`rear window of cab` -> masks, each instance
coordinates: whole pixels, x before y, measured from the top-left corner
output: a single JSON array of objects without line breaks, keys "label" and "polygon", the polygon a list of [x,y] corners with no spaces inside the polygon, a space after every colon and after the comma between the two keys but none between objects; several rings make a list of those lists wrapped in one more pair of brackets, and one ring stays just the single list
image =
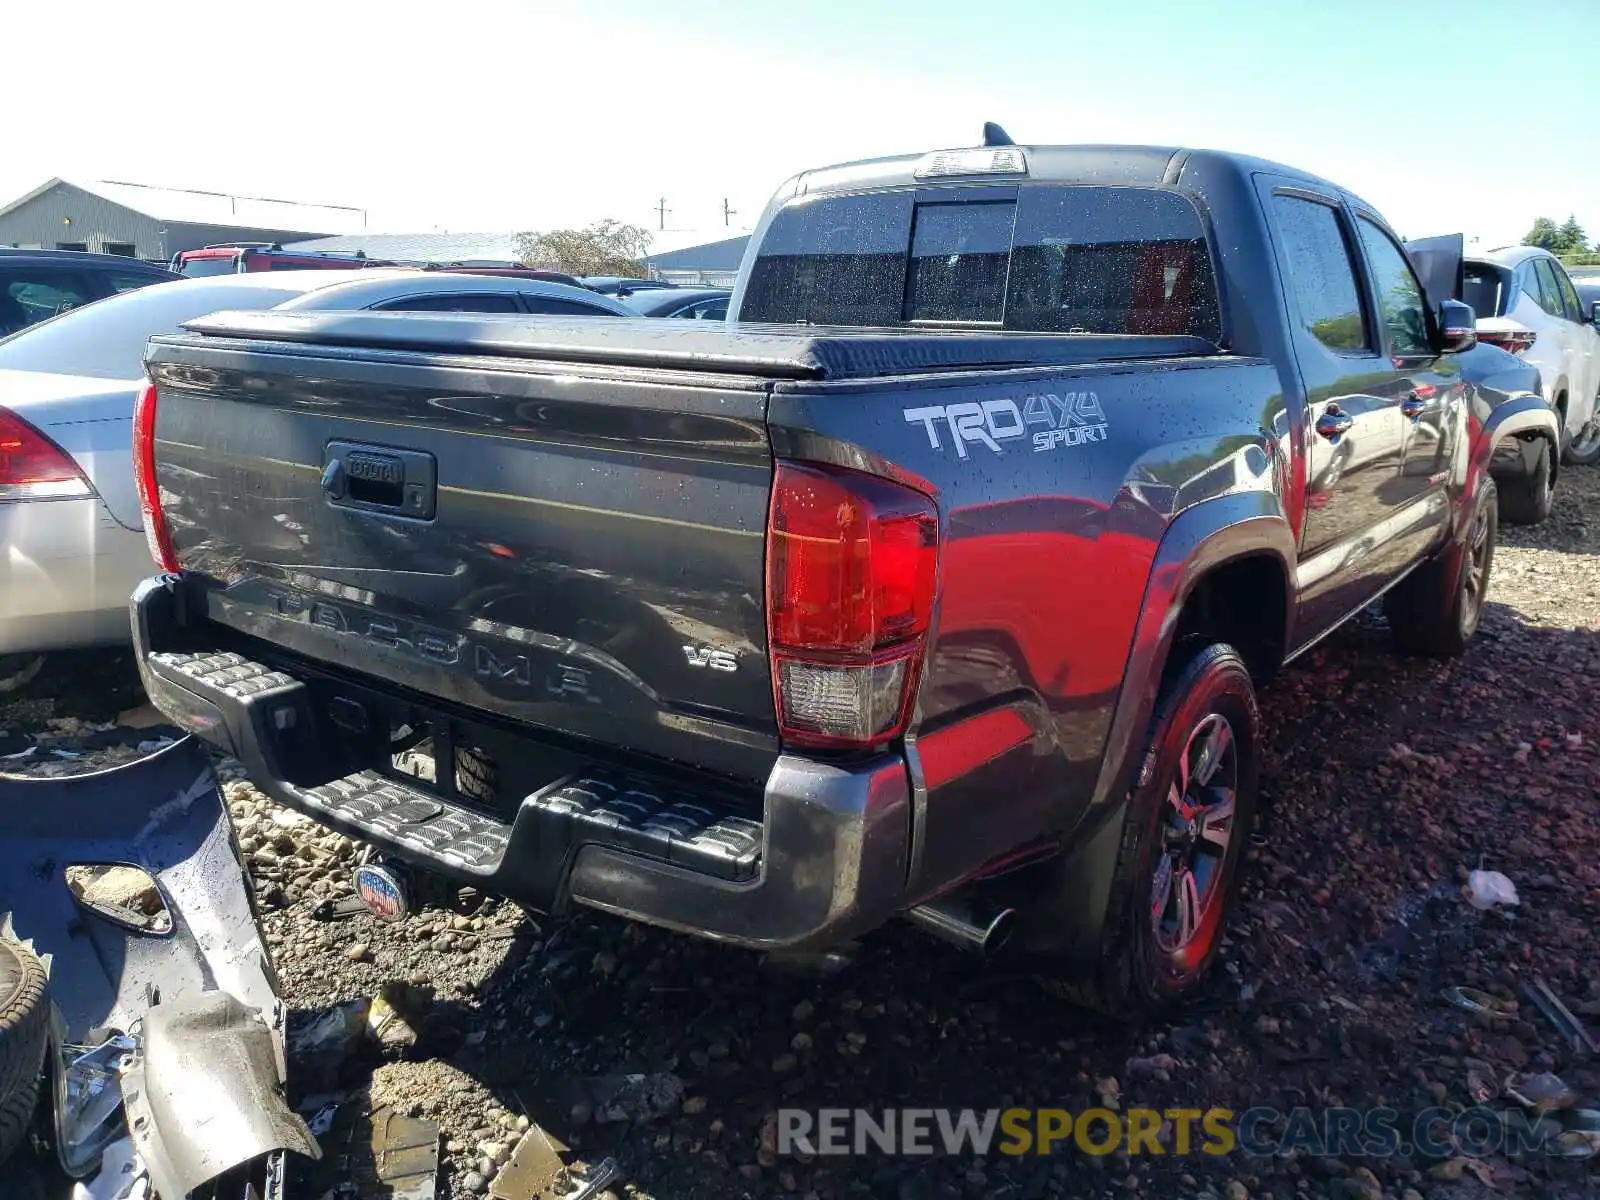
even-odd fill
[{"label": "rear window of cab", "polygon": [[1007,189],[912,189],[800,199],[777,212],[760,246],[739,316],[742,321],[854,326],[954,326],[1037,332],[1190,335],[1220,342],[1220,308],[1206,229],[1194,204],[1179,192],[1147,187],[1036,185]]}]

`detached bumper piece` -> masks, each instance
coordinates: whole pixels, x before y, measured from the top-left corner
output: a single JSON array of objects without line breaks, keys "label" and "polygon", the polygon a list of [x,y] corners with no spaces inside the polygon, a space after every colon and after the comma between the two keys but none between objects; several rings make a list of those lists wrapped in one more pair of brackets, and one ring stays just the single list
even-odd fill
[{"label": "detached bumper piece", "polygon": [[[719,940],[763,948],[825,946],[880,923],[902,906],[909,844],[909,785],[903,761],[892,754],[845,768],[781,756],[768,779],[761,806],[608,763],[582,761],[569,754],[535,787],[513,790],[511,802],[466,798],[453,788],[411,783],[391,772],[387,721],[353,730],[351,715],[403,703],[374,680],[331,677],[325,665],[281,660],[208,621],[185,625],[183,580],[165,575],[142,585],[131,602],[141,670],[150,699],[178,724],[242,759],[256,785],[276,800],[425,869],[509,896],[539,911],[560,912],[570,901]],[[530,735],[528,758],[542,760]]]}]

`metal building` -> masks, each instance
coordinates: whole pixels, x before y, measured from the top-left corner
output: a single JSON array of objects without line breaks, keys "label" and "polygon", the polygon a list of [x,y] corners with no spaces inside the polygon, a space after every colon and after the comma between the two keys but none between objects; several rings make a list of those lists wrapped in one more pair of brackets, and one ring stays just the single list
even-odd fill
[{"label": "metal building", "polygon": [[87,250],[165,262],[180,251],[226,242],[284,242],[358,230],[366,226],[364,210],[113,182],[78,183],[55,178],[0,209],[0,247]]},{"label": "metal building", "polygon": [[682,285],[721,287],[730,287],[736,278],[750,235],[743,235],[648,255],[643,261],[650,276]]}]

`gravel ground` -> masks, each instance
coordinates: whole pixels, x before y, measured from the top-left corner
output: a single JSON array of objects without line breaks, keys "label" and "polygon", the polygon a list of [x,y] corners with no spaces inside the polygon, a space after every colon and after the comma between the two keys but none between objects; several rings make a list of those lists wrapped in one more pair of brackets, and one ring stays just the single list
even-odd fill
[{"label": "gravel ground", "polygon": [[[252,868],[297,1038],[296,1090],[337,1087],[348,1114],[386,1103],[441,1122],[448,1145],[443,1197],[480,1193],[529,1120],[561,1138],[584,1162],[615,1154],[637,1194],[667,1198],[777,1195],[934,1197],[1187,1196],[1485,1197],[1593,1195],[1587,1164],[1549,1160],[1205,1156],[1108,1156],[777,1159],[768,1115],[777,1107],[1151,1107],[1387,1105],[1407,1114],[1435,1104],[1470,1106],[1469,1079],[1555,1070],[1586,1105],[1600,1105],[1600,1070],[1575,1059],[1537,1013],[1480,1020],[1445,1004],[1442,989],[1463,984],[1513,999],[1524,981],[1542,976],[1572,1009],[1600,1018],[1595,928],[1600,916],[1600,815],[1596,797],[1600,651],[1600,529],[1587,516],[1600,504],[1600,470],[1564,474],[1552,519],[1536,529],[1503,528],[1483,631],[1468,658],[1447,665],[1387,655],[1380,622],[1357,622],[1268,688],[1261,702],[1271,748],[1264,773],[1265,823],[1246,871],[1243,900],[1209,994],[1173,1024],[1127,1029],[1101,1024],[1048,998],[1020,973],[980,965],[899,925],[865,939],[851,965],[831,976],[588,914],[542,928],[505,903],[472,899],[396,926],[314,918],[319,901],[345,892],[354,845],[270,804],[232,772],[225,791]],[[121,730],[114,717],[141,702],[125,657],[59,658],[22,697],[0,705],[0,754],[37,740],[34,760],[0,763],[30,773],[79,770],[132,757],[160,730]],[[387,985],[416,1034],[344,1059],[306,1051],[304,1028],[339,1005],[370,999]],[[614,1085],[592,1080],[630,1072],[671,1075],[684,1089],[658,1098],[669,1111],[646,1121],[601,1123]],[[1480,914],[1459,899],[1468,870],[1504,871],[1522,894],[1514,915]]]}]

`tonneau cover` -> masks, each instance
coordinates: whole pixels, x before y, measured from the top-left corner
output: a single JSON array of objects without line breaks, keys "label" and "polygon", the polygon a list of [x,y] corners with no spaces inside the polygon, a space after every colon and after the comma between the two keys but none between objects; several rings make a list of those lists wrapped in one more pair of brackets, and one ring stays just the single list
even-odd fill
[{"label": "tonneau cover", "polygon": [[[222,311],[185,323],[184,329],[203,335],[340,347],[577,362],[763,376],[767,378],[849,380],[908,373],[1063,365],[1132,359],[1185,357],[1217,354],[1219,349],[1206,339],[1184,336],[1013,333],[986,331],[716,324],[659,319],[561,318],[455,313],[318,312],[308,313]],[[188,340],[180,337],[156,337],[156,343]]]}]

